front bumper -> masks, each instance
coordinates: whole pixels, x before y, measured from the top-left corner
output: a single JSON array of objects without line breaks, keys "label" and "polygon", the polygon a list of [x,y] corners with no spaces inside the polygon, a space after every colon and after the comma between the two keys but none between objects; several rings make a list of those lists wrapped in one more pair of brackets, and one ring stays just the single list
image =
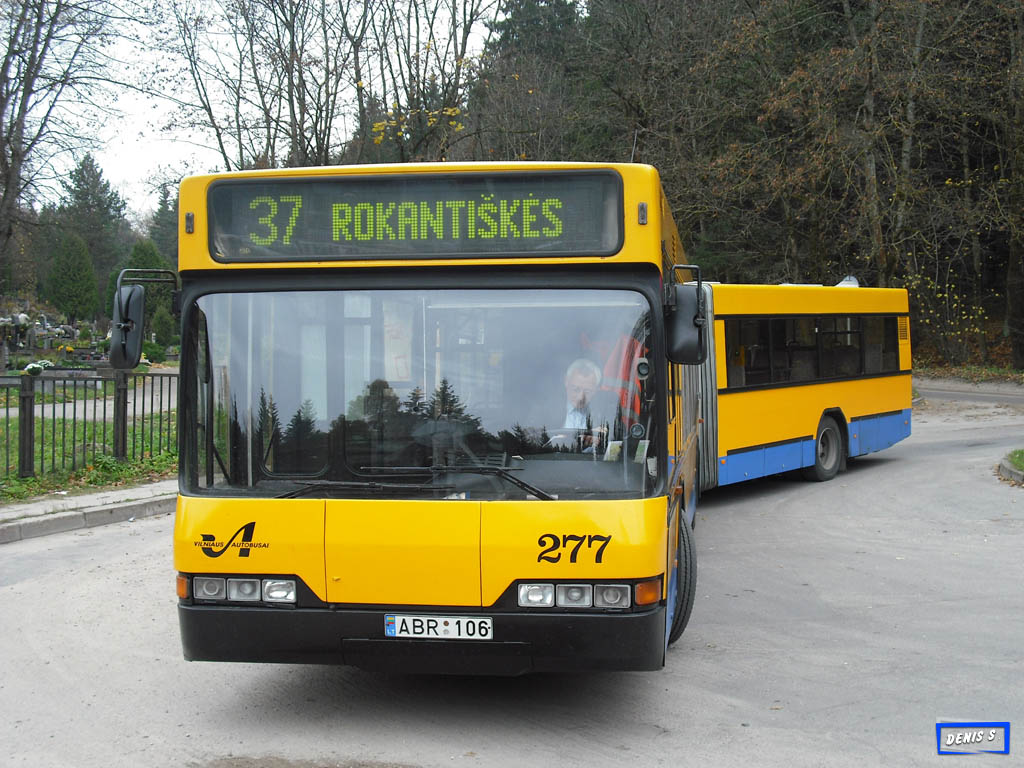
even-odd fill
[{"label": "front bumper", "polygon": [[178,611],[184,656],[187,660],[337,664],[405,673],[478,674],[517,675],[540,671],[619,670],[659,670],[664,664],[666,607],[657,605],[649,611],[617,614],[468,612],[463,609],[401,610],[402,614],[447,615],[487,615],[493,618],[494,640],[411,640],[384,637],[384,615],[395,611],[323,608],[276,609],[272,608],[179,604]]}]

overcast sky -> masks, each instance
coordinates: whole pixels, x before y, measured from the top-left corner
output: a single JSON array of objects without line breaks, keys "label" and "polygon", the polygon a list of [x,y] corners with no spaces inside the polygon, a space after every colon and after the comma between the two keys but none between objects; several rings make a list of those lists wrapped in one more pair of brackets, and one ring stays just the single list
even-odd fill
[{"label": "overcast sky", "polygon": [[217,153],[197,145],[195,138],[182,133],[170,134],[159,131],[157,127],[165,122],[162,113],[165,106],[142,100],[122,100],[118,106],[124,113],[122,120],[112,120],[101,130],[99,139],[105,145],[93,154],[106,180],[127,202],[134,219],[145,216],[156,208],[158,201],[157,187],[161,181],[184,173],[199,173],[219,169]]}]

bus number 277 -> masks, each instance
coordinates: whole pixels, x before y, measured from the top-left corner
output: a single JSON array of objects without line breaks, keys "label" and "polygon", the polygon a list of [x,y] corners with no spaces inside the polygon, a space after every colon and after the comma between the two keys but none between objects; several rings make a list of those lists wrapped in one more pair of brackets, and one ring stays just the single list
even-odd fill
[{"label": "bus number 277", "polygon": [[569,559],[570,563],[576,563],[580,550],[585,543],[588,550],[593,550],[595,543],[600,543],[594,554],[594,562],[598,564],[602,563],[603,553],[613,537],[609,535],[573,535],[565,534],[560,537],[555,534],[545,533],[538,538],[538,545],[542,548],[537,558],[538,563],[544,561],[554,563],[559,562],[563,554],[557,550],[562,549],[569,550]]}]

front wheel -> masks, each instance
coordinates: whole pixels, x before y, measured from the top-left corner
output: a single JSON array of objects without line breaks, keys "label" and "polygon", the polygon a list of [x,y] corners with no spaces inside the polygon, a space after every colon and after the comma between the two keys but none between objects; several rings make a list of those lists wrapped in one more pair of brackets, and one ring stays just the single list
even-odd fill
[{"label": "front wheel", "polygon": [[837,474],[841,463],[843,450],[841,433],[834,418],[830,416],[823,416],[818,427],[815,443],[815,462],[813,466],[805,468],[804,475],[807,479],[822,482],[830,480]]},{"label": "front wheel", "polygon": [[688,623],[694,602],[696,578],[696,553],[693,534],[681,508],[679,512],[679,538],[677,550],[676,576],[677,582],[673,618],[668,639],[669,644],[676,642],[683,633]]}]

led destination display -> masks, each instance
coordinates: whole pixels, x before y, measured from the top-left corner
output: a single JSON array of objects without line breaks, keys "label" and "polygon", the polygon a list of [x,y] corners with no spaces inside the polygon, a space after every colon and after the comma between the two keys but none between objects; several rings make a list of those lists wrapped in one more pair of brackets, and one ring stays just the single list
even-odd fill
[{"label": "led destination display", "polygon": [[605,256],[617,252],[622,242],[622,193],[619,175],[606,171],[448,175],[357,176],[249,181],[236,179],[212,185],[208,198],[210,249],[216,259],[233,262],[342,260],[392,258],[465,258],[483,256]]}]

